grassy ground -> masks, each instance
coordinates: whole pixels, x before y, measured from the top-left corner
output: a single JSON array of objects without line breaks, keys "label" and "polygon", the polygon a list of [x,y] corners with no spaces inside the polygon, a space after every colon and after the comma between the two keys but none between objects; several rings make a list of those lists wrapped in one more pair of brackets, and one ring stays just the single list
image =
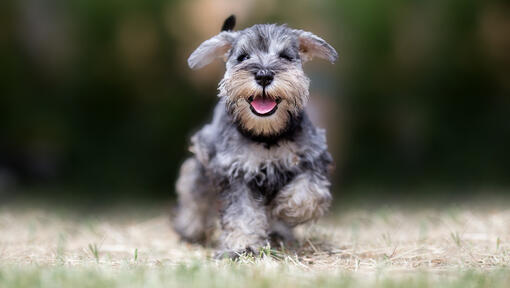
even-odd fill
[{"label": "grassy ground", "polygon": [[510,210],[501,205],[493,206],[468,205],[426,209],[418,209],[391,207],[339,209],[315,225],[298,228],[297,233],[300,244],[297,248],[274,251],[268,249],[260,258],[243,257],[237,262],[226,260],[218,261],[210,259],[213,249],[181,243],[171,230],[167,209],[150,207],[143,209],[127,206],[111,212],[85,216],[68,210],[56,211],[52,208],[0,207],[0,287],[203,287],[374,287],[508,287],[510,272],[507,267],[510,260]]}]

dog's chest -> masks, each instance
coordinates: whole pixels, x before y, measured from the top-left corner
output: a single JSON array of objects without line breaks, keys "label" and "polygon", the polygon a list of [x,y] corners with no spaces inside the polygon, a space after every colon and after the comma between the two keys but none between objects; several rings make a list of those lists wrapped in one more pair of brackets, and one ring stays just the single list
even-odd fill
[{"label": "dog's chest", "polygon": [[253,197],[256,199],[264,201],[268,205],[272,200],[282,188],[295,178],[297,171],[284,167],[277,165],[273,165],[271,164],[266,166],[261,167],[258,173],[251,175],[246,175],[245,180],[247,185],[252,193]]},{"label": "dog's chest", "polygon": [[230,151],[216,155],[218,162],[231,180],[240,180],[246,183],[255,197],[263,198],[267,203],[271,201],[278,191],[293,179],[298,172],[300,161],[300,150],[294,142],[286,142],[279,145],[268,148],[260,144],[249,144]]}]

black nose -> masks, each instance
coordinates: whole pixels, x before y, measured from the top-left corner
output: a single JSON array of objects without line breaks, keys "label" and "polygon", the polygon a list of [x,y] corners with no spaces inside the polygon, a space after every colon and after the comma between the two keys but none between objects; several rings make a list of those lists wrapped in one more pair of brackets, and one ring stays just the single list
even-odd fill
[{"label": "black nose", "polygon": [[259,70],[255,75],[255,79],[258,84],[264,87],[268,85],[273,81],[274,77],[274,73],[266,70]]}]

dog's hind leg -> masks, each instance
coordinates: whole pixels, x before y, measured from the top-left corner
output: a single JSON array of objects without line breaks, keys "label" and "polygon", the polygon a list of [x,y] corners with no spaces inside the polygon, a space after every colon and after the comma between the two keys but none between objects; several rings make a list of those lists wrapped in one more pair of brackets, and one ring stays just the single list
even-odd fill
[{"label": "dog's hind leg", "polygon": [[282,221],[276,219],[272,219],[270,226],[270,231],[269,236],[271,247],[278,248],[287,247],[291,247],[297,244],[297,240],[294,236],[293,227]]},{"label": "dog's hind leg", "polygon": [[201,163],[193,157],[186,160],[181,167],[179,177],[176,184],[176,189],[178,196],[178,203],[176,216],[173,223],[174,228],[183,240],[194,243],[197,242],[202,242],[206,240],[206,232],[213,224],[216,207],[216,192],[209,178],[205,174],[205,170]]}]

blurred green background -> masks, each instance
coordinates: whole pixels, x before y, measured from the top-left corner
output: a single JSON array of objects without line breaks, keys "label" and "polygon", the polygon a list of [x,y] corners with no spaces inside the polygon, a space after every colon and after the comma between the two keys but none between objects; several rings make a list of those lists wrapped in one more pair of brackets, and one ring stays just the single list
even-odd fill
[{"label": "blurred green background", "polygon": [[[3,0],[0,8],[0,202],[20,196],[50,198],[62,195],[76,199],[128,199],[171,200],[178,167],[187,156],[188,137],[209,119],[216,100],[216,88],[224,69],[220,61],[200,71],[190,71],[186,64],[187,57],[200,43],[218,32],[224,19],[232,13],[238,16],[238,29],[258,23],[277,22],[316,33],[333,45],[341,56],[335,65],[318,60],[304,66],[312,81],[310,113],[317,124],[328,129],[328,142],[336,161],[333,189],[339,199],[358,193],[357,187],[370,187],[374,191],[387,189],[396,193],[423,193],[424,187],[445,187],[462,196],[481,187],[491,187],[504,194],[510,182],[510,4],[506,1],[445,0],[419,1],[390,1],[368,0],[335,1],[203,0],[179,1],[169,0]],[[396,187],[417,187],[421,189],[393,189]]]}]

